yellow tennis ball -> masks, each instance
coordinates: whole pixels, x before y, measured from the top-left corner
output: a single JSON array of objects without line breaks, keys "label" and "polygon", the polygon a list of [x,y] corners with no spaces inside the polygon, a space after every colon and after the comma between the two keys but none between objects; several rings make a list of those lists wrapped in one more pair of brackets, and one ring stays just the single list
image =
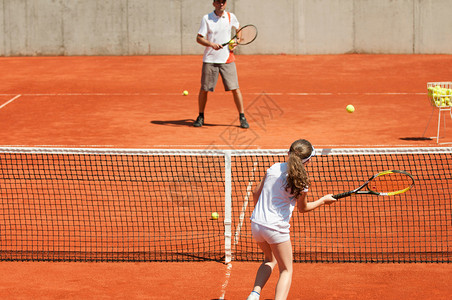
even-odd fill
[{"label": "yellow tennis ball", "polygon": [[187,96],[189,94],[187,90],[184,90],[183,93],[184,96]]},{"label": "yellow tennis ball", "polygon": [[219,218],[219,214],[216,212],[212,212],[211,217],[212,220],[217,220]]},{"label": "yellow tennis ball", "polygon": [[350,104],[351,105],[347,105],[346,108],[347,112],[352,113],[356,110],[355,109],[354,106]]},{"label": "yellow tennis ball", "polygon": [[233,50],[235,41],[233,40],[232,39],[229,43],[228,47],[230,48],[228,49],[232,51]]}]

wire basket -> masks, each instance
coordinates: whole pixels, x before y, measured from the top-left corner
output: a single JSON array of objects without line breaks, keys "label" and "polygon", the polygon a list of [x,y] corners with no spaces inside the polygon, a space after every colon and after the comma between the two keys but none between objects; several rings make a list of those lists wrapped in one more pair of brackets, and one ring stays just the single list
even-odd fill
[{"label": "wire basket", "polygon": [[443,108],[447,108],[452,106],[452,82],[428,82],[427,85],[427,92],[428,98],[431,104],[435,107]]}]

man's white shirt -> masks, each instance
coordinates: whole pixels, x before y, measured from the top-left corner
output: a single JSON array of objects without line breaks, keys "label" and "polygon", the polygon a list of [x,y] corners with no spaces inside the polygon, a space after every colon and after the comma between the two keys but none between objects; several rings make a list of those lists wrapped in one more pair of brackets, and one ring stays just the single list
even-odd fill
[{"label": "man's white shirt", "polygon": [[[236,17],[233,13],[229,13],[224,11],[223,15],[219,17],[213,12],[203,16],[199,30],[198,34],[202,36],[211,42],[218,44],[222,44],[227,42],[231,39],[231,35],[232,27],[239,29],[239,23]],[[208,63],[226,63],[229,57],[229,50],[227,46],[226,46],[221,49],[216,50],[211,47],[206,47],[204,53],[203,62]]]}]

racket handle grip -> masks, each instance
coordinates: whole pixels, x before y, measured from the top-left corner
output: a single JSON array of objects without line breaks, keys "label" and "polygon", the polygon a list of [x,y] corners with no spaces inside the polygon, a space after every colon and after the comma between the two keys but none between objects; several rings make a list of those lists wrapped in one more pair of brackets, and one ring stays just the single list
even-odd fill
[{"label": "racket handle grip", "polygon": [[333,198],[338,199],[342,198],[347,197],[353,194],[353,192],[344,192],[346,193],[337,194],[332,196]]}]

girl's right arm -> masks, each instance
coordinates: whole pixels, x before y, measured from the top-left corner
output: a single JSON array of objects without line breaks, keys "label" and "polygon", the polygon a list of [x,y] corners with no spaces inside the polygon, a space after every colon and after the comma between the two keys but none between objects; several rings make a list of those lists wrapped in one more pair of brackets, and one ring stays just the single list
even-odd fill
[{"label": "girl's right arm", "polygon": [[297,202],[298,211],[302,213],[308,212],[317,208],[325,204],[329,205],[337,201],[336,199],[332,197],[332,194],[326,195],[315,201],[311,202],[307,202],[306,192],[302,192],[300,196],[298,197]]}]

